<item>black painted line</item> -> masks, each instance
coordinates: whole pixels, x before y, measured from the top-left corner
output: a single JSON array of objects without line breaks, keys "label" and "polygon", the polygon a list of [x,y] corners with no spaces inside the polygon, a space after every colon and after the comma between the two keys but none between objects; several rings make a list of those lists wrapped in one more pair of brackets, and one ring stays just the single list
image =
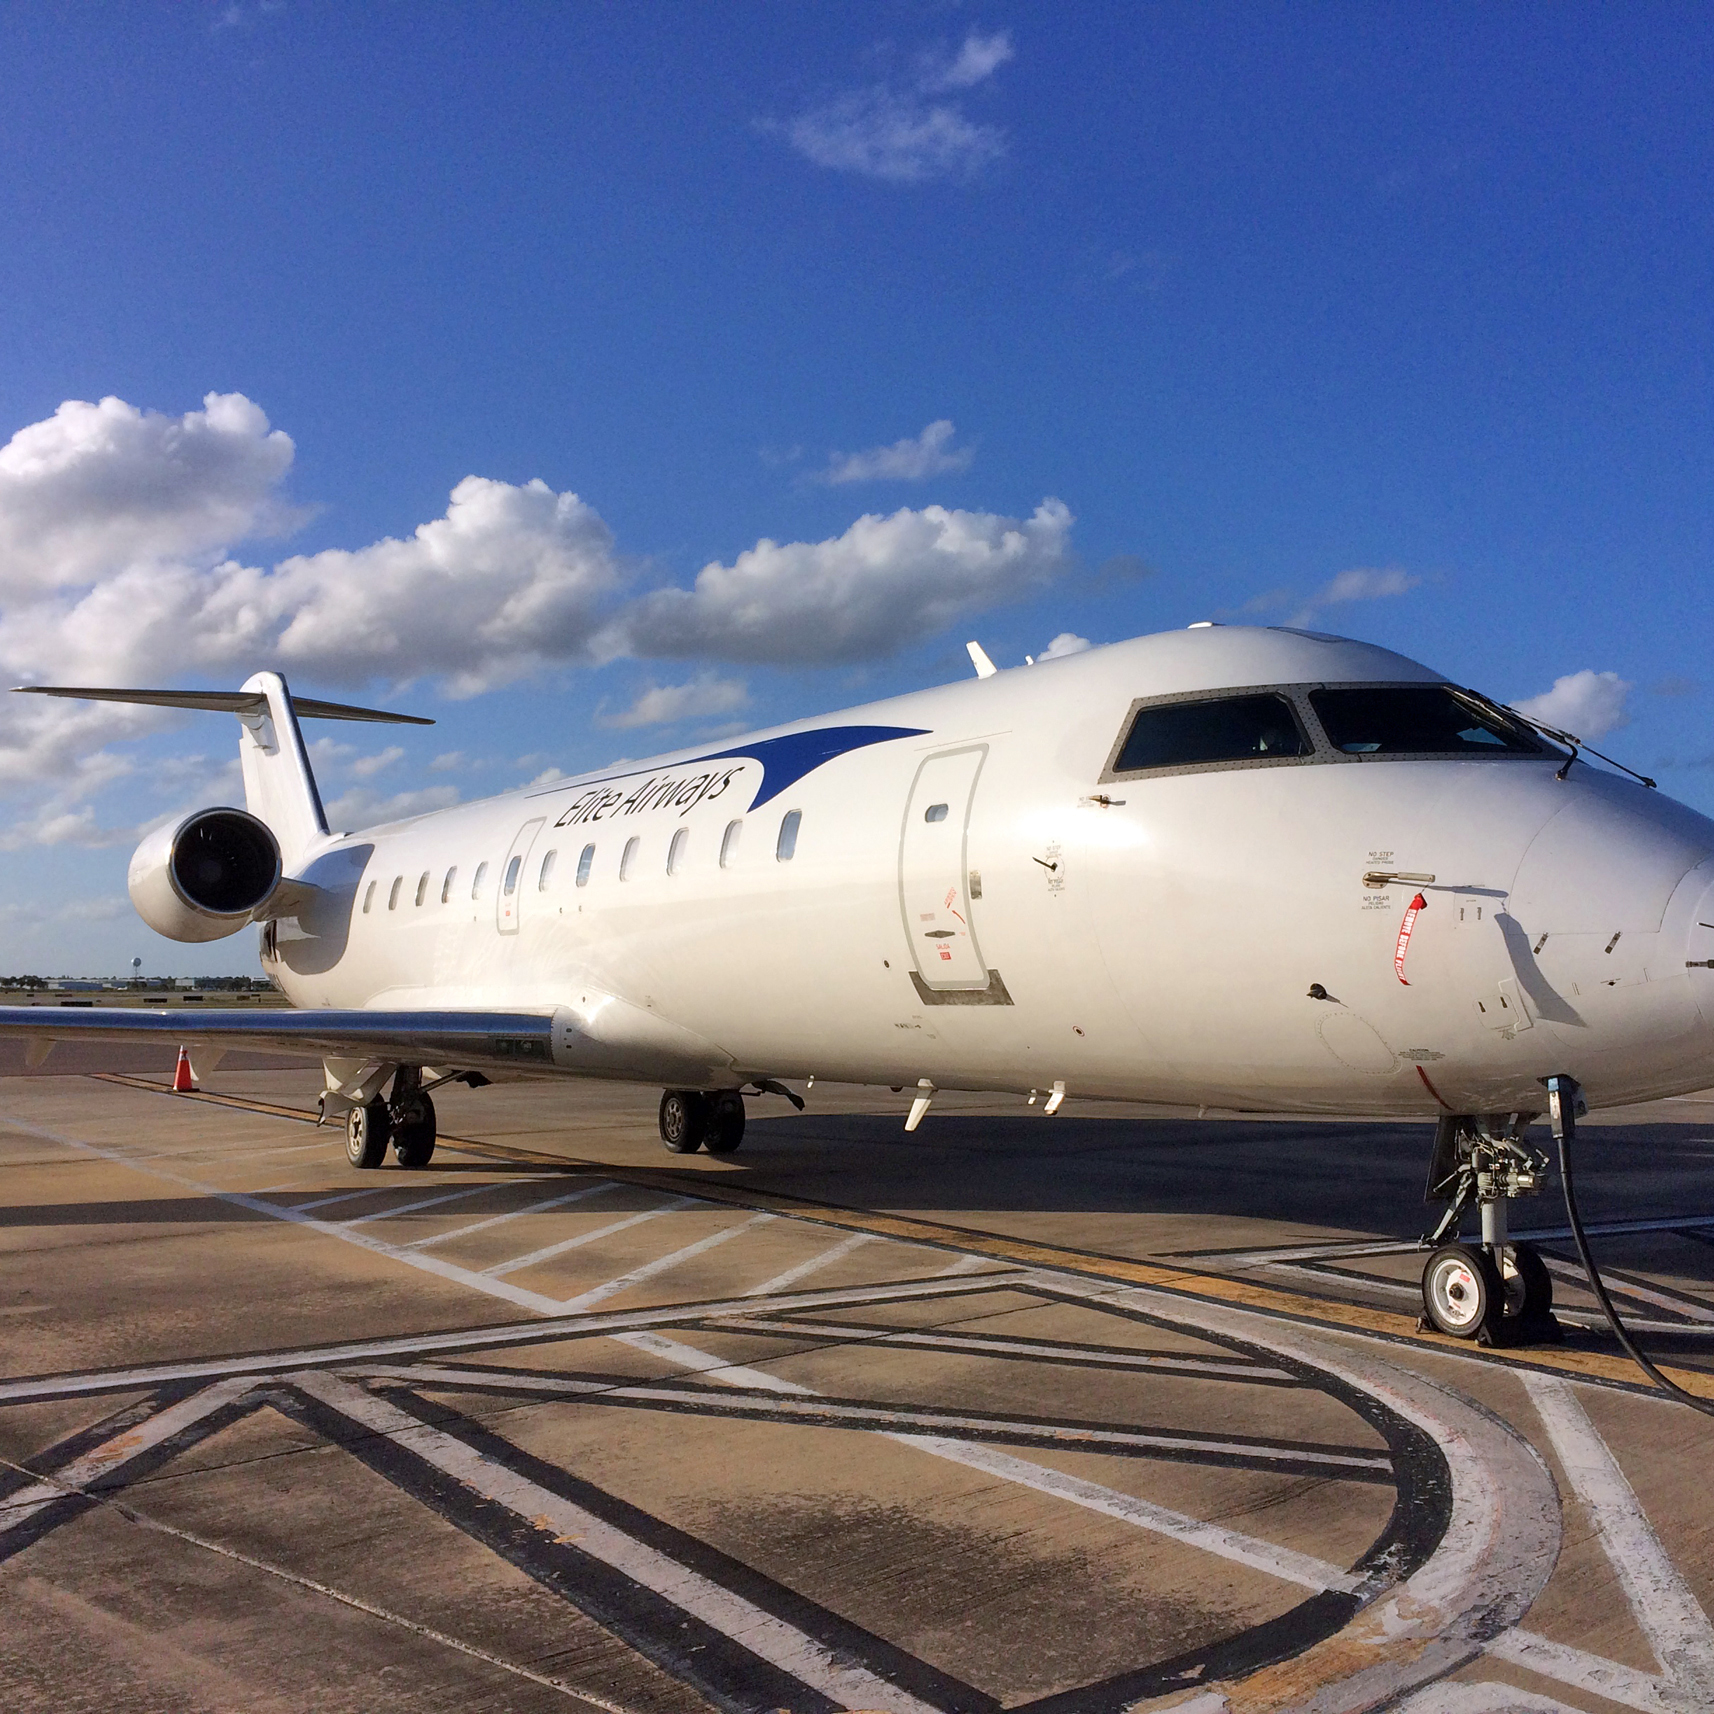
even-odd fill
[{"label": "black painted line", "polygon": [[[834,1714],[836,1704],[719,1631],[608,1565],[472,1491],[414,1453],[299,1392],[290,1405],[293,1414],[471,1537],[481,1542],[729,1714],[756,1714],[781,1707],[810,1714]],[[996,1702],[656,1517],[520,1449],[447,1406],[399,1389],[387,1393],[392,1405],[500,1466],[598,1517],[610,1526],[824,1645],[829,1650],[930,1703],[975,1714],[1000,1714]]]},{"label": "black painted line", "polygon": [[485,1368],[466,1372],[430,1371],[416,1384],[437,1391],[511,1392],[530,1397],[563,1397],[576,1402],[661,1410],[674,1413],[760,1421],[780,1421],[891,1434],[929,1434],[953,1439],[1202,1464],[1393,1485],[1390,1453],[1314,1442],[1286,1441],[1234,1434],[1215,1437],[1161,1427],[1130,1427],[1089,1420],[1040,1418],[912,1405],[879,1405],[866,1400],[753,1392],[727,1387],[639,1385],[627,1378],[569,1374],[556,1381],[528,1380]]}]

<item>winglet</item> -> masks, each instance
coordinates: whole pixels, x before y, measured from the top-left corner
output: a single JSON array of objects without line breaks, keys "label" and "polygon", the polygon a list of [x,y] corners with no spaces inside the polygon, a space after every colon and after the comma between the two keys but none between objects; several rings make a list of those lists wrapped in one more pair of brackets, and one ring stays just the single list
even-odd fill
[{"label": "winglet", "polygon": [[968,641],[966,647],[978,677],[985,678],[995,675],[998,670],[978,641]]}]

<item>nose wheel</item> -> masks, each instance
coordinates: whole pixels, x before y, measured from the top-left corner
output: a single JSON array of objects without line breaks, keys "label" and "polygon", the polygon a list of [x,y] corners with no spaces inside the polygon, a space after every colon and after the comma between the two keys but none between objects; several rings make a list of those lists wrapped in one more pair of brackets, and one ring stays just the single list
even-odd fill
[{"label": "nose wheel", "polygon": [[[1423,1314],[1418,1327],[1486,1345],[1516,1345],[1559,1339],[1561,1330],[1552,1315],[1553,1279],[1535,1246],[1508,1238],[1508,1208],[1513,1197],[1538,1192],[1545,1176],[1546,1157],[1522,1143],[1523,1131],[1536,1115],[1518,1114],[1443,1118],[1437,1134],[1426,1199],[1447,1201],[1447,1212],[1425,1244],[1433,1247],[1421,1278]],[[1455,1232],[1472,1203],[1481,1209],[1481,1241],[1441,1241]]]}]

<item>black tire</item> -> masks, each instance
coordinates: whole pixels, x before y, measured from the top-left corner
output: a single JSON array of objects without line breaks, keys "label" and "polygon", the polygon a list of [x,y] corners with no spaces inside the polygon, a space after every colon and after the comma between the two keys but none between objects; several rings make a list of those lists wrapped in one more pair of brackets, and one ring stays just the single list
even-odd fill
[{"label": "black tire", "polygon": [[659,1128],[662,1141],[668,1151],[677,1154],[694,1153],[702,1146],[708,1131],[708,1104],[700,1092],[683,1090],[667,1090],[663,1095],[659,1111]]},{"label": "black tire", "polygon": [[384,1162],[391,1134],[391,1120],[385,1103],[378,1098],[362,1106],[354,1106],[347,1113],[347,1153],[350,1164],[355,1168],[367,1170],[380,1167]]},{"label": "black tire", "polygon": [[436,1116],[432,1101],[428,1095],[420,1093],[407,1097],[392,1114],[394,1130],[392,1144],[396,1161],[402,1169],[419,1170],[428,1165],[434,1153],[437,1135]]},{"label": "black tire", "polygon": [[1506,1280],[1507,1314],[1526,1325],[1544,1322],[1549,1316],[1553,1306],[1553,1280],[1536,1247],[1527,1243],[1512,1246],[1512,1261],[1515,1272]]},{"label": "black tire", "polygon": [[1503,1290],[1499,1270],[1490,1255],[1478,1246],[1453,1242],[1434,1251],[1422,1272],[1422,1295],[1426,1316],[1439,1331],[1455,1338],[1471,1340],[1487,1335],[1490,1340],[1502,1314]]},{"label": "black tire", "polygon": [[742,1093],[735,1090],[725,1090],[705,1098],[709,1113],[709,1123],[703,1146],[710,1155],[728,1155],[736,1151],[742,1143],[745,1129],[746,1111]]}]

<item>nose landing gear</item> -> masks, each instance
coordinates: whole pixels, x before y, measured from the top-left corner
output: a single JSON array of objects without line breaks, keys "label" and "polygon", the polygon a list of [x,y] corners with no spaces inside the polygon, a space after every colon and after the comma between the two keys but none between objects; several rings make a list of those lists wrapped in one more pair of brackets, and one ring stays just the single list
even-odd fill
[{"label": "nose landing gear", "polygon": [[[1539,1193],[1546,1175],[1547,1155],[1524,1144],[1523,1133],[1535,1114],[1514,1114],[1444,1117],[1439,1123],[1425,1201],[1447,1201],[1447,1211],[1424,1245],[1434,1247],[1422,1274],[1423,1315],[1418,1326],[1487,1345],[1557,1341],[1562,1335],[1552,1313],[1552,1278],[1534,1246],[1509,1240],[1508,1209],[1512,1198]],[[1443,1240],[1456,1233],[1466,1210],[1474,1201],[1481,1210],[1481,1243]]]}]

